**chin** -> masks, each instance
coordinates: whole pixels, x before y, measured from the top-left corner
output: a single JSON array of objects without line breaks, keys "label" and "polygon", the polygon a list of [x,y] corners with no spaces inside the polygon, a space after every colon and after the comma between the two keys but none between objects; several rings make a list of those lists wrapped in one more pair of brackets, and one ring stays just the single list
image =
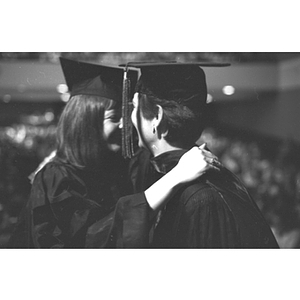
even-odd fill
[{"label": "chin", "polygon": [[117,144],[113,144],[109,145],[109,150],[115,153],[117,153],[121,151],[121,146]]}]

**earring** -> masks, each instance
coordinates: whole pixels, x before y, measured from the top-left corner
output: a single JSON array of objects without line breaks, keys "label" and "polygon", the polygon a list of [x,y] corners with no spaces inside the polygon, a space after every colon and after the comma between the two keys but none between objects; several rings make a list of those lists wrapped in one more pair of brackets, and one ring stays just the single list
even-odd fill
[{"label": "earring", "polygon": [[157,133],[156,132],[156,128],[157,127],[153,126],[153,134]]}]

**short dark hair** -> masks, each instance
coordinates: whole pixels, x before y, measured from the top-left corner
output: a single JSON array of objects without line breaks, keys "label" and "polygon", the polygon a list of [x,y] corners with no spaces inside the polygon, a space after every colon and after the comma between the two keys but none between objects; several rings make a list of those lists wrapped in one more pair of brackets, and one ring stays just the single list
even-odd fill
[{"label": "short dark hair", "polygon": [[204,105],[199,105],[200,102],[199,95],[195,95],[189,98],[188,104],[182,102],[170,100],[162,99],[155,96],[141,93],[139,93],[139,104],[141,112],[144,118],[148,119],[148,120],[155,117],[158,111],[157,104],[162,107],[164,112],[162,122],[160,127],[162,131],[168,131],[165,140],[171,145],[185,148],[189,148],[193,146],[200,136],[205,126],[205,120],[204,118],[206,106]]},{"label": "short dark hair", "polygon": [[61,115],[60,118],[57,129],[57,155],[60,159],[73,165],[79,168],[95,168],[100,167],[103,156],[107,149],[106,142],[103,137],[103,130],[104,112],[108,109],[115,108],[116,102],[110,99],[89,95],[77,95],[70,98]]}]

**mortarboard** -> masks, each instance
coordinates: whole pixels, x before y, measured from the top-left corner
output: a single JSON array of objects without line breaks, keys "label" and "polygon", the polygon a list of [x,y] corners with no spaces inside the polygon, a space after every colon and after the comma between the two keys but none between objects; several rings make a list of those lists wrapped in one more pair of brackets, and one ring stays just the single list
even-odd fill
[{"label": "mortarboard", "polygon": [[[94,95],[114,100],[118,102],[122,102],[122,92],[124,69],[119,67],[115,67],[88,63],[64,58],[60,58],[60,62],[67,85],[71,96],[80,95]],[[132,87],[135,85],[137,79],[138,71],[130,70],[129,76],[131,77]]]},{"label": "mortarboard", "polygon": [[173,101],[186,106],[191,106],[201,108],[206,104],[207,98],[207,90],[205,73],[201,67],[225,67],[231,65],[227,63],[199,62],[182,63],[174,61],[167,62],[129,62],[126,64],[121,64],[120,66],[125,68],[125,73],[131,68],[135,68],[140,69],[141,75],[134,91],[162,99]]},{"label": "mortarboard", "polygon": [[138,81],[136,92],[152,95],[162,99],[171,100],[179,102],[186,102],[191,96],[198,95],[199,100],[206,103],[207,93],[206,81],[205,74],[201,67],[219,67],[230,66],[226,63],[197,62],[189,63],[181,63],[172,61],[163,63],[157,62],[130,62],[126,64],[127,68],[133,67],[141,69],[141,75]]},{"label": "mortarboard", "polygon": [[[60,62],[68,89],[71,97],[77,95],[93,95],[111,99],[121,104],[122,101],[133,96],[133,89],[137,81],[138,71],[134,70],[128,70],[124,73],[124,68],[100,65],[77,61],[63,58],[60,58]],[[129,113],[129,107],[123,103],[122,106],[122,116],[125,117],[125,126],[122,127],[122,151],[124,157],[130,157],[129,153],[133,146],[128,145],[128,139],[132,144],[131,140],[130,125],[128,121]],[[126,78],[123,81],[124,74]]]}]

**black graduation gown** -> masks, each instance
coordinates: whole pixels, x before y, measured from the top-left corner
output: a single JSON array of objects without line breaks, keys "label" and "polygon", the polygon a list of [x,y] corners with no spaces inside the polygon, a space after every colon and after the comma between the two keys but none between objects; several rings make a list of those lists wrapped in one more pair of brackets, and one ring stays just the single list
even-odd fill
[{"label": "black graduation gown", "polygon": [[[152,226],[149,217],[150,209],[145,198],[141,196],[134,200],[132,196],[122,198],[118,203],[114,219],[113,232],[118,247],[138,248],[142,247],[165,248],[278,248],[277,242],[269,226],[253,200],[239,179],[227,169],[222,167],[220,172],[212,171],[193,182],[182,187],[168,203],[163,210],[159,221]],[[173,168],[185,152],[185,150],[167,152],[151,160],[158,173],[164,174]],[[153,237],[151,237],[151,228],[155,227]],[[139,181],[147,180],[140,177]],[[134,216],[135,222],[130,221]],[[131,210],[135,202],[135,209]]]},{"label": "black graduation gown", "polygon": [[112,220],[114,208],[117,201],[126,192],[122,186],[122,182],[126,182],[125,173],[125,166],[119,163],[117,167],[118,171],[114,170],[114,174],[87,173],[74,167],[69,164],[63,163],[57,159],[48,163],[37,174],[33,182],[30,196],[27,204],[20,216],[20,220],[11,238],[9,245],[10,248],[88,248],[102,247],[107,239]]},{"label": "black graduation gown", "polygon": [[163,175],[156,172],[151,162],[151,153],[141,147],[130,161],[129,166],[129,170],[130,184],[133,194],[120,198],[115,209],[110,232],[110,237],[105,246],[108,248],[149,248],[149,233],[151,229],[153,218],[152,210],[151,210],[145,197],[144,191],[161,177]]}]

